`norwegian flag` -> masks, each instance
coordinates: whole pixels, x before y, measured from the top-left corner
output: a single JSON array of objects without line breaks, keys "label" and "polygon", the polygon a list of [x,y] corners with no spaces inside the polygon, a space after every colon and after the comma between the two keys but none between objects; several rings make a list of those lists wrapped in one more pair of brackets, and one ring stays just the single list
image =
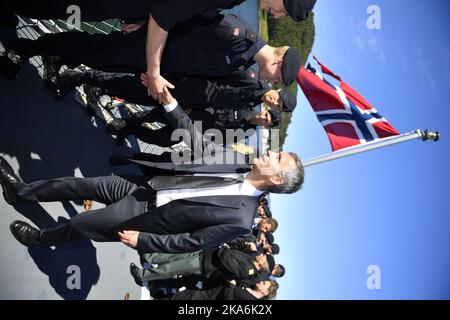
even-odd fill
[{"label": "norwegian flag", "polygon": [[315,112],[318,119],[324,128],[330,141],[333,151],[386,138],[391,136],[400,135],[398,131],[390,125],[387,121],[377,110],[352,88],[314,57],[314,58],[321,67],[322,72],[331,76],[340,82],[340,86],[337,86],[325,79],[322,74],[308,64],[307,68],[301,66],[297,79],[297,81]]}]

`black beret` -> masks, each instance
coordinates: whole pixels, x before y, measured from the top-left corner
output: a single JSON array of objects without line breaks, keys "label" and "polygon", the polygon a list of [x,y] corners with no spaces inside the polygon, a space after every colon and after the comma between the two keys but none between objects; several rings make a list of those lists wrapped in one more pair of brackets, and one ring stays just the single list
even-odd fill
[{"label": "black beret", "polygon": [[292,47],[290,47],[286,52],[283,57],[283,62],[281,68],[281,73],[283,82],[285,85],[289,85],[297,78],[301,63],[300,62],[300,58],[296,49]]},{"label": "black beret", "polygon": [[[271,127],[275,127],[279,125],[280,121],[280,113],[276,111],[272,110],[267,111],[271,114],[272,123]],[[267,212],[266,208],[268,207],[266,206],[264,207],[265,211]]]},{"label": "black beret", "polygon": [[279,264],[278,265],[279,267],[281,271],[280,270],[280,275],[276,276],[279,277],[283,277],[285,273],[285,267],[283,265]]},{"label": "black beret", "polygon": [[297,105],[297,101],[296,96],[287,88],[283,88],[279,93],[280,96],[283,101],[283,106],[282,111],[287,112],[293,112],[295,109]]},{"label": "black beret", "polygon": [[278,244],[274,243],[270,246],[272,247],[271,251],[271,255],[272,254],[274,255],[279,254],[280,250],[280,248]]},{"label": "black beret", "polygon": [[274,256],[268,255],[266,255],[269,268],[270,272],[272,272],[275,266],[275,261],[273,257]]},{"label": "black beret", "polygon": [[284,5],[285,9],[290,17],[295,21],[299,21],[306,20],[308,17],[309,13],[314,7],[317,0],[283,0]]},{"label": "black beret", "polygon": [[266,232],[265,235],[268,243],[272,244],[274,241],[274,237],[272,233],[270,232]]}]

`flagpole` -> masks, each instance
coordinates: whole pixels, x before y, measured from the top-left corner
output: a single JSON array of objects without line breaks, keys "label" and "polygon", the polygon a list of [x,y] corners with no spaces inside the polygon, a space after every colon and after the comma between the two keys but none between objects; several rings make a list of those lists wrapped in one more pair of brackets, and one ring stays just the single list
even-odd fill
[{"label": "flagpole", "polygon": [[380,148],[416,139],[420,139],[424,141],[437,141],[441,138],[439,132],[429,131],[428,129],[424,131],[419,129],[414,131],[404,134],[387,138],[361,145],[359,145],[347,148],[328,154],[311,159],[303,162],[304,167],[306,167],[334,160],[360,153],[366,152]]}]

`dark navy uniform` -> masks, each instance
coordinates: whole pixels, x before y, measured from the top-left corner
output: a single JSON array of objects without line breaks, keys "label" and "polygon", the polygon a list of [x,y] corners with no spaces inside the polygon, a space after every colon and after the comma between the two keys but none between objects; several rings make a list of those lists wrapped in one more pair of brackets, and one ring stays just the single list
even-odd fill
[{"label": "dark navy uniform", "polygon": [[[253,107],[261,103],[262,98],[265,93],[272,89],[265,83],[258,81],[256,73],[250,69],[244,71],[234,72],[231,76],[225,77],[208,77],[196,76],[179,78],[174,76],[166,76],[166,79],[176,87],[170,92],[177,100],[183,108],[231,108],[235,109]],[[113,96],[119,97],[132,103],[148,106],[158,106],[160,103],[147,94],[147,90],[141,83],[140,76],[136,74],[132,74],[110,73],[91,69],[80,74],[74,84],[77,85],[87,84],[94,87],[105,89],[104,93]]]},{"label": "dark navy uniform", "polygon": [[210,19],[214,17],[224,9],[230,9],[244,2],[246,0],[160,0],[152,5],[152,16],[161,28],[167,31],[179,23],[184,22],[195,16],[199,16]]},{"label": "dark navy uniform", "polygon": [[259,275],[264,271],[258,271],[255,267],[253,263],[256,257],[256,253],[247,253],[237,250],[230,249],[223,247],[216,249],[206,250],[200,253],[202,266],[202,274],[205,278],[215,280],[242,280],[247,279],[251,280],[259,277]]},{"label": "dark navy uniform", "polygon": [[201,118],[197,115],[199,111],[206,112],[213,114],[213,121],[214,127],[224,132],[227,129],[242,129],[245,131],[249,129],[256,130],[256,126],[250,122],[254,116],[258,113],[254,109],[250,108],[246,109],[240,109],[236,110],[230,109],[211,109],[211,111],[208,109],[201,109],[193,110],[190,116],[195,121],[196,118]]},{"label": "dark navy uniform", "polygon": [[[168,74],[183,77],[189,75],[228,76],[237,71],[246,69],[255,63],[253,57],[266,43],[243,21],[235,15],[219,15],[213,19],[197,19],[188,23],[180,25],[173,29],[168,39],[162,56],[161,67],[161,75]],[[10,47],[25,59],[35,55],[49,56],[60,56],[65,63],[72,65],[84,64],[95,69],[112,72],[129,72],[138,73],[147,70],[145,51],[147,32],[144,27],[137,31],[127,35],[116,32],[106,35],[91,35],[87,33],[71,32],[45,35],[34,41],[18,41]]]},{"label": "dark navy uniform", "polygon": [[237,280],[237,285],[244,287],[248,287],[249,288],[253,286],[262,281],[270,280],[270,273],[266,271],[261,271],[263,272],[258,273],[256,277],[252,278]]},{"label": "dark navy uniform", "polygon": [[174,300],[257,300],[257,298],[243,288],[239,286],[229,285],[223,284],[215,287],[211,289],[204,290],[194,289],[189,289],[176,293],[169,299]]},{"label": "dark navy uniform", "polygon": [[256,240],[257,240],[255,235],[251,233],[240,236],[229,242],[227,242],[227,245],[232,249],[240,250],[243,251],[247,251],[249,250],[246,244],[246,243],[250,242],[256,244]]},{"label": "dark navy uniform", "polygon": [[161,63],[161,72],[172,74],[202,74],[210,76],[226,76],[237,70],[245,70],[255,63],[253,59],[254,55],[266,44],[248,24],[236,16],[230,15],[219,15],[213,19],[207,20],[198,20],[189,24],[186,30],[187,25],[179,25],[173,29],[168,39],[163,55]]},{"label": "dark navy uniform", "polygon": [[99,21],[117,18],[135,20],[148,20],[150,12],[153,17],[161,28],[167,31],[175,26],[176,24],[184,22],[195,16],[201,16],[207,18],[211,18],[218,14],[222,9],[229,9],[244,2],[246,0],[132,0],[122,1],[100,0],[42,0],[38,1],[20,0],[2,0],[1,11],[14,13],[31,18],[42,19],[66,19],[71,15],[66,12],[68,7],[72,5],[78,5],[81,10],[81,19],[84,21]]},{"label": "dark navy uniform", "polygon": [[[207,97],[207,103],[209,107],[220,108],[240,108],[241,106],[246,107],[254,107],[260,104],[265,93],[272,89],[266,81],[259,81],[257,74],[253,69],[247,69],[243,71],[234,72],[231,76],[225,77],[207,77],[208,83],[205,90]],[[191,105],[191,108],[196,106]]]}]

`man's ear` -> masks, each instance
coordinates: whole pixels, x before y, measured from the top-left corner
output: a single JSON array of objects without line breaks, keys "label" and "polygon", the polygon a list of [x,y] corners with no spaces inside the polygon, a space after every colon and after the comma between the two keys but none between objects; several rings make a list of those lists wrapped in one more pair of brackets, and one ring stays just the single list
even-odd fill
[{"label": "man's ear", "polygon": [[278,174],[276,175],[274,175],[269,178],[269,181],[274,185],[279,185],[283,184],[284,181],[282,177]]},{"label": "man's ear", "polygon": [[283,59],[281,58],[274,58],[273,62],[272,60],[272,65],[282,65],[283,61]]}]

